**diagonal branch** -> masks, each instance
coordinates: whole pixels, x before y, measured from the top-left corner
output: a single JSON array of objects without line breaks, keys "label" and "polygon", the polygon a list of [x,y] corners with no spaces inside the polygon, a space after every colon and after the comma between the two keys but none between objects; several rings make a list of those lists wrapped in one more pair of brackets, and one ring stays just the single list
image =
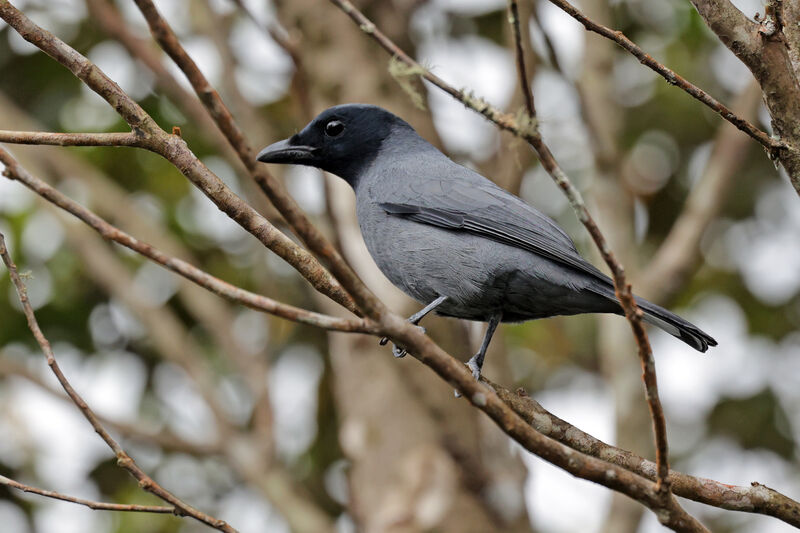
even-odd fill
[{"label": "diagonal branch", "polygon": [[261,164],[256,161],[256,153],[247,142],[242,131],[235,122],[231,113],[199,68],[180,43],[173,30],[159,12],[151,0],[134,0],[147,21],[154,38],[186,76],[200,99],[215,122],[257,183],[310,249],[327,261],[332,272],[365,311],[369,308],[373,308],[373,314],[379,310],[375,296],[370,292],[344,260],[335,248],[310,222],[297,204],[286,192],[282,184]]},{"label": "diagonal branch", "polygon": [[0,475],[0,485],[4,485],[25,492],[63,501],[85,506],[94,510],[101,510],[131,512],[140,512],[160,514],[176,514],[180,515],[180,513],[175,507],[112,503],[100,502],[85,499],[71,496],[57,492],[43,489],[24,484],[4,476]]},{"label": "diagonal branch", "polygon": [[[170,162],[224,212],[264,245],[282,258],[299,272],[318,290],[355,314],[359,314],[359,309],[338,281],[306,250],[296,244],[226,186],[223,181],[206,167],[194,154],[179,136],[169,134],[160,128],[142,108],[99,68],[64,42],[34,23],[7,0],[0,0],[0,16],[25,39],[32,43],[68,69],[91,89],[106,100],[129,125],[135,134],[143,136],[142,146],[160,155]],[[361,303],[376,302],[374,297]]]},{"label": "diagonal branch", "polygon": [[382,321],[386,334],[395,342],[407,348],[412,355],[430,368],[455,388],[476,407],[484,412],[508,435],[529,451],[573,475],[599,484],[626,495],[651,509],[662,524],[676,531],[687,532],[708,532],[706,528],[682,508],[671,493],[660,490],[658,485],[619,466],[574,450],[547,437],[533,428],[492,389],[475,380],[466,365],[456,360],[445,352],[419,330],[397,315],[387,315]]},{"label": "diagonal branch", "polygon": [[235,529],[222,520],[213,517],[187,504],[162,487],[145,473],[108,432],[93,411],[72,386],[60,368],[50,344],[39,327],[27,295],[27,290],[18,273],[17,269],[6,248],[4,236],[0,232],[0,255],[9,272],[10,277],[15,287],[30,329],[46,357],[47,364],[67,394],[96,432],[116,455],[118,465],[128,471],[138,482],[140,487],[175,507],[175,514],[189,516],[216,529],[228,533],[236,533]]},{"label": "diagonal branch", "polygon": [[764,146],[771,154],[784,147],[784,143],[778,139],[774,139],[734,112],[700,88],[690,82],[656,60],[633,42],[620,31],[613,30],[591,20],[566,0],[550,0],[550,2],[565,12],[585,27],[587,31],[593,32],[613,41],[636,57],[643,64],[661,76],[670,84],[678,87],[714,111],[726,120]]},{"label": "diagonal branch", "polygon": [[[579,429],[549,412],[521,389],[514,393],[492,382],[484,380],[497,391],[498,396],[528,423],[543,434],[580,452],[600,458],[651,480],[655,480],[657,468],[654,463],[632,452],[610,445]],[[736,486],[671,470],[669,476],[671,489],[676,495],[719,508],[772,516],[796,527],[800,527],[800,503],[770,488],[755,482],[749,487]]]},{"label": "diagonal branch", "polygon": [[[627,287],[627,295],[617,288],[617,294],[621,301],[626,297],[630,310],[630,314],[634,319],[630,322],[637,340],[643,373],[642,377],[645,387],[645,395],[651,416],[655,442],[657,482],[661,493],[665,496],[669,489],[669,474],[668,441],[666,431],[666,422],[658,392],[654,360],[649,342],[641,322],[641,316],[633,298],[630,285],[626,285],[622,272],[622,268],[620,264],[619,286]],[[509,0],[510,20],[513,30],[516,47],[517,64],[521,88],[525,94],[527,108],[531,121],[535,121],[536,117],[533,95],[528,85],[521,39],[516,0]],[[629,309],[625,308],[626,316],[629,316]],[[619,281],[615,272],[615,284]],[[610,263],[612,270],[614,266]]]},{"label": "diagonal branch", "polygon": [[138,253],[169,270],[178,274],[213,293],[250,308],[293,321],[336,331],[374,333],[376,328],[372,322],[362,319],[353,320],[343,319],[306,310],[242,289],[213,276],[183,260],[167,255],[154,247],[137,239],[117,228],[28,172],[6,151],[0,147],[0,160],[6,167],[2,174],[10,179],[18,181],[49,202],[80,219],[106,239],[116,242]]},{"label": "diagonal branch", "polygon": [[543,166],[565,194],[579,219],[587,229],[612,273],[617,297],[632,328],[639,350],[647,401],[652,416],[657,445],[658,487],[662,494],[668,493],[668,453],[666,435],[666,424],[658,396],[655,364],[647,335],[641,320],[641,312],[636,305],[630,285],[626,281],[624,270],[616,259],[600,229],[589,213],[580,194],[557,163],[552,153],[541,137],[534,117],[524,117],[520,120],[501,112],[481,99],[451,86],[437,76],[425,69],[395,44],[347,0],[330,0],[334,4],[343,10],[363,31],[397,59],[419,71],[422,78],[430,82],[494,123],[500,128],[511,132],[527,141],[536,151]]},{"label": "diagonal branch", "polygon": [[800,195],[800,130],[796,127],[800,119],[800,77],[797,52],[792,43],[792,36],[797,35],[796,19],[791,22],[788,34],[784,32],[784,25],[775,19],[775,7],[788,3],[794,11],[796,2],[771,2],[763,24],[751,21],[730,0],[690,0],[701,18],[720,40],[753,74],[760,86],[771,120],[774,135],[782,141],[782,145],[771,152],[771,156],[779,161],[787,172],[794,188]]}]

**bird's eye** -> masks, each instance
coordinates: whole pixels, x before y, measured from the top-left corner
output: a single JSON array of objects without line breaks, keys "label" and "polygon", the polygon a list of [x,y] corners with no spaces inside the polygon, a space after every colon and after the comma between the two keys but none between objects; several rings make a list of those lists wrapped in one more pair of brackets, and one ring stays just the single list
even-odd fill
[{"label": "bird's eye", "polygon": [[324,130],[326,135],[330,137],[337,137],[342,133],[344,129],[344,125],[341,121],[337,120],[332,120],[326,124]]}]

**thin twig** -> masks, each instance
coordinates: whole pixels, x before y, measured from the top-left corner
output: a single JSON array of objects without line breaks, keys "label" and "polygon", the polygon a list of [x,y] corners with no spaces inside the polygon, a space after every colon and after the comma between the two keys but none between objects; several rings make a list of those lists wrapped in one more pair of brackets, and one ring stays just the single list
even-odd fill
[{"label": "thin twig", "polygon": [[175,507],[128,504],[120,504],[94,501],[71,496],[57,492],[43,489],[24,484],[4,476],[0,475],[0,485],[8,486],[25,492],[63,501],[82,505],[94,510],[101,510],[131,512],[139,512],[163,514],[178,514]]},{"label": "thin twig", "polygon": [[[660,493],[669,492],[668,478],[669,474],[668,447],[665,416],[659,399],[655,364],[648,338],[641,321],[641,313],[635,303],[630,286],[625,279],[622,267],[608,250],[604,258],[614,274],[615,289],[629,320],[637,341],[642,368],[646,399],[651,415],[655,441],[657,472],[657,482]],[[536,116],[533,95],[528,85],[521,39],[516,0],[509,0],[510,19],[513,30],[516,47],[517,65],[521,88],[525,95],[527,108],[531,122],[535,124]],[[538,141],[534,146],[542,159],[544,155],[548,161],[542,160],[543,165],[557,173],[561,172],[548,148],[538,135]],[[605,241],[596,225],[584,207],[588,223],[584,222],[592,235],[601,251],[604,252]],[[542,148],[536,148],[537,144]]]},{"label": "thin twig", "polygon": [[344,11],[358,26],[362,31],[377,42],[397,59],[421,72],[420,76],[494,123],[500,128],[511,132],[526,140],[536,151],[543,166],[565,194],[579,219],[587,229],[612,273],[616,295],[632,328],[637,344],[642,368],[646,397],[653,422],[656,445],[656,457],[658,468],[659,491],[664,495],[668,490],[668,448],[666,436],[666,424],[658,393],[655,364],[648,338],[641,319],[641,312],[636,305],[630,285],[626,281],[624,270],[617,260],[596,223],[589,213],[579,191],[574,186],[560,167],[539,133],[536,121],[528,117],[521,120],[501,112],[483,100],[462,90],[455,89],[440,78],[424,68],[395,44],[347,0],[331,0],[331,2]]},{"label": "thin twig", "polygon": [[0,142],[19,144],[68,146],[141,146],[143,138],[135,132],[105,133],[65,133],[43,132],[32,132],[0,130]]},{"label": "thin twig", "polygon": [[39,48],[68,69],[80,80],[109,103],[112,107],[129,125],[135,133],[143,135],[143,147],[160,155],[173,165],[224,212],[265,246],[277,254],[300,273],[318,290],[355,314],[360,314],[359,308],[337,280],[319,264],[315,257],[280,231],[252,207],[241,199],[198,159],[180,136],[167,133],[156,124],[153,118],[98,67],[67,44],[33,22],[7,0],[0,0],[0,17],[26,40]]},{"label": "thin twig", "polygon": [[313,312],[274,300],[265,296],[247,291],[215,277],[183,260],[167,255],[154,247],[133,237],[112,225],[30,173],[17,162],[7,151],[0,147],[0,160],[6,167],[2,174],[10,179],[18,181],[46,200],[80,219],[106,239],[116,242],[140,254],[202,287],[218,295],[253,309],[271,314],[296,322],[336,331],[368,333],[377,333],[376,327],[372,322],[363,319],[349,320]]},{"label": "thin twig", "polygon": [[47,364],[67,394],[96,432],[113,452],[117,459],[117,464],[129,472],[138,482],[140,487],[175,507],[174,513],[183,516],[189,516],[214,528],[227,533],[236,533],[235,529],[222,520],[213,517],[187,504],[162,487],[145,473],[108,432],[93,411],[72,386],[58,365],[50,344],[39,327],[32,307],[29,301],[26,288],[6,248],[4,235],[0,232],[0,256],[8,269],[10,278],[15,287],[30,329],[46,357]]},{"label": "thin twig", "polygon": [[371,317],[383,313],[383,308],[375,297],[346,263],[332,244],[313,226],[297,204],[286,192],[282,184],[266,170],[265,166],[256,161],[255,152],[247,142],[243,133],[236,123],[219,95],[181,44],[171,27],[161,15],[151,0],[134,0],[146,19],[154,38],[185,75],[210,114],[261,188],[306,244],[319,256],[326,260],[331,271],[356,301],[361,309]]},{"label": "thin twig", "polygon": [[565,12],[585,27],[587,31],[596,33],[613,41],[636,57],[643,64],[661,76],[670,84],[678,87],[717,113],[724,119],[729,122],[761,144],[772,154],[785,147],[784,143],[778,139],[774,139],[737,114],[707,93],[670,69],[657,61],[629,39],[620,31],[613,30],[591,20],[566,0],[550,0],[550,2]]},{"label": "thin twig", "polygon": [[529,115],[532,120],[536,117],[536,113],[533,96],[529,83],[529,79],[525,63],[525,57],[522,42],[522,37],[519,18],[518,5],[516,0],[509,0],[509,19],[512,27],[515,46],[515,52],[518,76],[521,91],[525,102],[525,106]]}]

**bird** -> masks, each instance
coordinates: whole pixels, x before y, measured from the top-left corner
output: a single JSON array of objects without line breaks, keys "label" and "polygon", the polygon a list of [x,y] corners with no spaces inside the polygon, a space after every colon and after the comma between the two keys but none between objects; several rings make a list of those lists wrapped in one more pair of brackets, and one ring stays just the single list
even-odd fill
[{"label": "bird", "polygon": [[[591,313],[623,314],[612,280],[580,255],[569,235],[549,217],[480,174],[453,161],[417,133],[405,120],[378,106],[362,104],[342,104],[324,110],[298,133],[264,148],[256,157],[262,163],[308,165],[339,176],[355,190],[357,220],[367,248],[380,270],[394,285],[425,306],[407,320],[416,326],[428,313],[489,323],[478,351],[467,363],[474,377],[479,380],[487,349],[500,322],[520,322],[552,316]],[[718,344],[712,337],[687,320],[642,298],[634,297],[645,321],[663,330],[701,352]],[[395,357],[405,356],[404,348],[393,346]]]}]

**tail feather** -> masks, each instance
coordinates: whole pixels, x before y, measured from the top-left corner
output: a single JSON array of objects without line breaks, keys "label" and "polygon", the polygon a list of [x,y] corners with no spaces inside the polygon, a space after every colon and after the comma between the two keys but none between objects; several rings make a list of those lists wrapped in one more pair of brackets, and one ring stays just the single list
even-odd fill
[{"label": "tail feather", "polygon": [[637,304],[644,313],[643,320],[658,327],[701,352],[705,352],[711,346],[716,346],[718,341],[691,323],[679,316],[659,306],[641,298],[636,297]]},{"label": "tail feather", "polygon": [[[717,346],[716,340],[693,324],[679,316],[651,302],[639,297],[635,297],[636,303],[642,311],[644,321],[657,327],[674,336],[700,352],[706,352],[710,346]],[[607,284],[593,286],[590,290],[614,302],[617,308],[616,312],[622,315],[622,311],[616,298],[611,280],[609,278]]]}]

